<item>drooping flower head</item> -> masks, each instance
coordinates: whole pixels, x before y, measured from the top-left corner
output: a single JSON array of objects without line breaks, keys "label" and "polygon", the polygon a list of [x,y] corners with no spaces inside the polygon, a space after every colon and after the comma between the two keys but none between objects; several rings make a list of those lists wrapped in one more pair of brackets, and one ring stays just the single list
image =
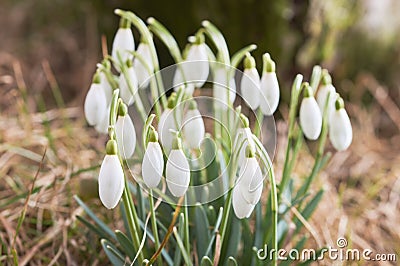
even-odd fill
[{"label": "drooping flower head", "polygon": [[319,136],[321,132],[322,126],[322,117],[321,112],[315,99],[313,95],[312,88],[306,83],[304,90],[304,97],[301,104],[300,109],[300,125],[304,134],[308,139],[312,140],[316,140]]},{"label": "drooping flower head", "polygon": [[118,149],[121,156],[125,159],[132,157],[136,146],[136,134],[134,125],[128,113],[127,107],[124,103],[120,103],[118,110],[118,116],[117,120],[115,124],[115,132],[116,138],[118,145]]},{"label": "drooping flower head", "polygon": [[277,108],[279,103],[280,96],[280,92],[279,85],[276,73],[276,68],[275,63],[267,52],[263,56],[263,71],[261,79],[260,88],[261,92],[260,105],[261,110],[264,115],[273,115]]},{"label": "drooping flower head", "polygon": [[132,31],[130,27],[130,23],[126,18],[121,18],[120,23],[119,29],[117,31],[113,41],[112,48],[112,56],[114,61],[118,63],[114,65],[117,70],[120,71],[120,68],[118,64],[120,61],[125,62],[129,59],[131,61],[133,57],[131,51],[135,51],[135,46],[134,39]]},{"label": "drooping flower head", "polygon": [[101,123],[106,113],[107,107],[106,96],[104,91],[100,83],[101,81],[100,75],[97,71],[93,78],[93,81],[87,94],[85,99],[84,108],[85,117],[89,125],[94,126]]},{"label": "drooping flower head", "polygon": [[249,54],[247,54],[244,60],[244,70],[243,75],[241,81],[241,92],[242,96],[246,102],[252,110],[256,110],[259,106],[260,102],[260,77],[256,67],[255,59]]},{"label": "drooping flower head", "polygon": [[329,130],[329,137],[332,144],[336,150],[341,151],[346,150],[350,145],[352,141],[353,136],[351,123],[348,115],[344,107],[344,102],[342,98],[338,97],[335,103],[335,109],[332,113],[330,117]]},{"label": "drooping flower head", "polygon": [[160,181],[163,174],[164,164],[164,160],[162,150],[158,141],[158,135],[154,128],[151,125],[149,133],[149,140],[145,152],[143,159],[142,166],[142,176],[145,183],[149,188],[153,188],[157,187]]},{"label": "drooping flower head", "polygon": [[203,119],[200,113],[194,100],[190,100],[189,106],[189,110],[185,113],[183,121],[183,129],[184,139],[187,144],[189,148],[199,148],[201,142],[204,138],[205,132],[205,128]]}]

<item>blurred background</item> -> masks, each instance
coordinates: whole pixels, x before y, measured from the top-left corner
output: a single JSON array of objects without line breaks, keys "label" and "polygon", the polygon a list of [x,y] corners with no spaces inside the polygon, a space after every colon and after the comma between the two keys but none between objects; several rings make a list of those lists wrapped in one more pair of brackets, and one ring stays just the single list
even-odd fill
[{"label": "blurred background", "polygon": [[[112,11],[116,8],[129,9],[143,19],[153,16],[167,27],[176,38],[181,48],[185,46],[187,37],[198,29],[202,20],[207,19],[216,25],[225,35],[231,54],[250,43],[256,43],[258,47],[254,54],[261,71],[261,55],[268,51],[277,63],[277,71],[282,87],[281,117],[285,117],[285,105],[288,101],[290,84],[297,73],[301,73],[308,78],[314,64],[319,64],[331,72],[334,84],[345,100],[354,128],[354,142],[349,150],[334,156],[319,180],[320,185],[327,187],[326,199],[315,216],[328,218],[323,225],[317,223],[317,229],[327,239],[322,230],[328,229],[348,233],[360,247],[371,247],[376,250],[400,253],[400,213],[400,154],[400,109],[400,37],[400,1],[394,0],[308,0],[276,0],[272,1],[246,0],[126,1],[0,0],[0,106],[1,118],[0,133],[1,175],[13,177],[16,162],[5,160],[4,156],[8,151],[5,145],[24,145],[27,150],[39,151],[45,142],[28,142],[26,126],[18,118],[21,114],[18,103],[21,96],[26,105],[25,112],[33,114],[60,106],[60,97],[53,97],[55,87],[59,88],[63,104],[67,107],[68,114],[83,126],[81,108],[97,62],[101,62],[101,35],[106,37],[109,49],[119,21]],[[97,134],[80,132],[81,142],[70,144],[71,138],[54,130],[53,138],[64,144],[60,149],[65,152],[63,162],[75,169],[87,167],[100,158],[93,150],[102,150],[103,142],[90,142]],[[166,66],[173,63],[165,47],[158,40],[156,44],[162,65]],[[0,206],[6,207],[4,199],[14,193],[7,190],[11,185],[7,182],[1,187]],[[36,129],[46,136],[46,123],[39,121]],[[82,158],[75,162],[68,153],[80,153]],[[63,122],[54,122],[51,127],[62,128]],[[24,190],[25,182],[21,181],[20,192]],[[9,213],[3,211],[0,216],[7,218]],[[61,169],[56,176],[64,178]],[[69,211],[56,214],[61,217]],[[23,153],[21,161],[27,163]],[[4,227],[0,221],[0,234]],[[74,194],[73,185],[69,193]],[[15,217],[8,220],[15,223]]]}]

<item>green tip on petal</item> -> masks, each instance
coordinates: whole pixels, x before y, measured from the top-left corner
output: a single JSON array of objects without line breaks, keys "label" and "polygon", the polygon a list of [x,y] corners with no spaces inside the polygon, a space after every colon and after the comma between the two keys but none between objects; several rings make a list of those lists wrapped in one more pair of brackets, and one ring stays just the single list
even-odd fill
[{"label": "green tip on petal", "polygon": [[190,100],[189,105],[189,110],[196,110],[197,108],[197,104],[195,100]]},{"label": "green tip on petal", "polygon": [[275,63],[271,58],[270,54],[269,53],[265,53],[263,56],[263,71],[266,72],[274,72],[276,71],[276,67]]},{"label": "green tip on petal", "polygon": [[177,133],[176,131],[175,136],[173,140],[172,147],[173,150],[181,150],[182,148],[182,142],[180,137],[179,136],[178,131]]},{"label": "green tip on petal", "polygon": [[172,109],[175,107],[176,95],[176,93],[172,93],[168,99],[167,106],[167,108]]},{"label": "green tip on petal", "polygon": [[150,126],[148,141],[151,142],[158,142],[158,134],[154,127],[152,126]]},{"label": "green tip on petal", "polygon": [[246,56],[244,60],[244,68],[247,69],[251,69],[256,67],[256,63],[254,58],[250,53],[246,53]]},{"label": "green tip on petal", "polygon": [[247,145],[245,153],[246,154],[246,158],[253,158],[255,157],[255,153],[252,147],[250,146],[252,145]]},{"label": "green tip on petal", "polygon": [[130,28],[130,21],[125,18],[122,17],[120,20],[120,22],[119,27],[122,28]]},{"label": "green tip on petal", "polygon": [[344,108],[344,100],[339,96],[336,101],[335,104],[336,111],[337,110],[341,110],[339,109]]},{"label": "green tip on petal", "polygon": [[305,98],[312,97],[313,97],[313,90],[309,84],[308,82],[304,82],[303,84],[304,88],[303,86],[304,92],[304,96]]},{"label": "green tip on petal", "polygon": [[323,85],[327,85],[332,84],[332,79],[327,69],[323,69],[322,74],[322,83]]},{"label": "green tip on petal", "polygon": [[116,155],[117,153],[117,142],[114,140],[109,140],[106,145],[106,154],[109,155]]},{"label": "green tip on petal", "polygon": [[126,66],[129,68],[131,68],[133,65],[132,60],[128,59],[126,62]]},{"label": "green tip on petal", "polygon": [[118,106],[118,116],[122,116],[120,117],[125,116],[128,112],[128,108],[126,104],[122,102],[120,102]]},{"label": "green tip on petal", "polygon": [[99,84],[101,83],[101,80],[99,71],[96,71],[96,72],[93,77],[92,82],[92,83]]},{"label": "green tip on petal", "polygon": [[240,114],[240,118],[243,125],[243,128],[248,128],[249,126],[249,120],[244,114]]}]

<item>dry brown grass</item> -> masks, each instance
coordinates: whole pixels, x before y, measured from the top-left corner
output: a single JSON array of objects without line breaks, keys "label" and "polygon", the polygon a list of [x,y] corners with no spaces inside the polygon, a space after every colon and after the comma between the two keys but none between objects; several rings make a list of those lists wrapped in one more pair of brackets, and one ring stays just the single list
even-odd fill
[{"label": "dry brown grass", "polygon": [[[97,265],[107,264],[103,253],[97,254],[101,249],[96,239],[80,224],[76,222],[75,215],[83,212],[72,199],[73,194],[79,194],[86,199],[97,198],[97,189],[95,179],[96,174],[95,170],[101,160],[105,139],[99,136],[91,129],[86,128],[81,107],[71,107],[38,112],[37,98],[28,93],[17,60],[3,67],[0,76],[0,88],[2,92],[0,122],[0,236],[3,248],[0,263],[12,262],[5,254],[10,254],[9,248],[16,233],[17,222],[24,207],[25,200],[45,149],[47,148],[44,164],[35,183],[35,189],[28,202],[26,217],[16,237],[16,251],[21,265]],[[398,131],[389,138],[384,139],[377,137],[376,129],[384,111],[377,105],[367,111],[357,105],[348,104],[348,109],[354,125],[354,141],[348,151],[334,154],[333,158],[314,184],[314,188],[324,187],[326,192],[323,201],[310,221],[309,228],[303,233],[314,233],[315,242],[310,244],[316,246],[325,245],[335,246],[337,237],[344,236],[348,239],[350,247],[361,248],[368,248],[380,253],[400,253],[400,183],[399,179],[400,173],[400,135]],[[295,168],[299,178],[312,167],[312,159],[308,152],[304,149]],[[280,139],[276,160],[280,172],[284,139]],[[105,212],[103,208],[96,208],[97,213]],[[98,200],[92,200],[91,205],[98,205]],[[108,213],[101,217],[111,218]]]}]

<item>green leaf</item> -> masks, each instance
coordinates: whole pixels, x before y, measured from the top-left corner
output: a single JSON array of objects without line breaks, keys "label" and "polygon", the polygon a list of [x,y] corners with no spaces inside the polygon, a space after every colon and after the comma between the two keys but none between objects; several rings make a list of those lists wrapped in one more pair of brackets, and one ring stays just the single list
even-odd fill
[{"label": "green leaf", "polygon": [[[178,233],[181,239],[184,237],[184,228],[185,230],[184,222],[184,214],[182,213],[180,213],[179,220],[179,231]],[[176,246],[176,250],[174,256],[174,265],[181,265],[181,261],[182,255],[181,257],[181,252],[178,246]]]},{"label": "green leaf", "polygon": [[[321,200],[323,195],[324,191],[322,188],[307,205],[301,212],[301,215],[307,220],[309,219]],[[297,234],[303,225],[301,221],[297,219],[294,220],[296,227],[295,234]]]},{"label": "green leaf", "polygon": [[209,243],[210,239],[209,221],[208,221],[206,213],[203,206],[199,203],[197,203],[195,207],[195,230],[196,236],[197,248],[198,258],[202,257],[206,254],[207,244]]},{"label": "green leaf", "polygon": [[85,211],[88,215],[96,224],[102,232],[111,237],[112,239],[117,240],[115,235],[113,231],[103,222],[99,219],[89,207],[76,195],[74,195],[74,198],[77,202]]},{"label": "green leaf", "polygon": [[228,256],[236,255],[237,253],[242,234],[241,229],[241,222],[235,215],[231,215],[230,220],[228,224],[228,228],[226,236],[227,237],[224,247],[222,247],[221,256],[221,261],[225,261]]},{"label": "green leaf", "polygon": [[135,249],[131,240],[122,232],[118,230],[116,230],[115,233],[117,239],[123,250],[128,257],[132,260],[135,258]]},{"label": "green leaf", "polygon": [[150,30],[152,32],[161,40],[168,49],[175,62],[178,63],[182,62],[182,56],[178,45],[175,39],[171,33],[159,22],[158,22],[155,18],[151,17],[147,19],[148,27]]},{"label": "green leaf", "polygon": [[223,208],[221,207],[219,210],[218,217],[215,224],[214,229],[209,242],[208,245],[206,252],[206,256],[208,256],[210,254],[212,247],[213,244],[216,237],[216,235],[219,231],[219,228],[222,221],[223,212]]},{"label": "green leaf", "polygon": [[92,231],[101,238],[110,239],[108,234],[99,227],[97,227],[84,218],[78,215],[77,214],[76,218],[85,225],[88,229]]},{"label": "green leaf", "polygon": [[228,259],[228,261],[227,265],[230,266],[237,266],[238,265],[236,259],[234,257],[230,256]]},{"label": "green leaf", "polygon": [[[308,238],[304,236],[304,237],[301,238],[294,247],[293,249],[298,251],[302,250]],[[284,266],[293,265],[293,261],[294,261],[292,258],[288,257],[287,260],[283,261],[281,261],[280,266]]]},{"label": "green leaf", "polygon": [[249,45],[241,49],[234,54],[231,58],[231,64],[232,68],[237,68],[239,64],[245,56],[247,52],[248,53],[256,49],[258,45],[252,44]]},{"label": "green leaf", "polygon": [[105,239],[102,239],[101,242],[102,247],[110,261],[114,266],[118,266],[125,265],[125,260],[123,256],[119,251],[112,243]]},{"label": "green leaf", "polygon": [[181,252],[185,262],[187,266],[191,266],[193,265],[190,259],[190,255],[188,254],[187,253],[181,238],[178,233],[176,229],[176,227],[174,227],[173,230],[174,235],[176,239],[178,246]]},{"label": "green leaf", "polygon": [[213,266],[213,262],[212,261],[209,257],[205,256],[204,256],[201,261],[200,265],[203,266]]}]

